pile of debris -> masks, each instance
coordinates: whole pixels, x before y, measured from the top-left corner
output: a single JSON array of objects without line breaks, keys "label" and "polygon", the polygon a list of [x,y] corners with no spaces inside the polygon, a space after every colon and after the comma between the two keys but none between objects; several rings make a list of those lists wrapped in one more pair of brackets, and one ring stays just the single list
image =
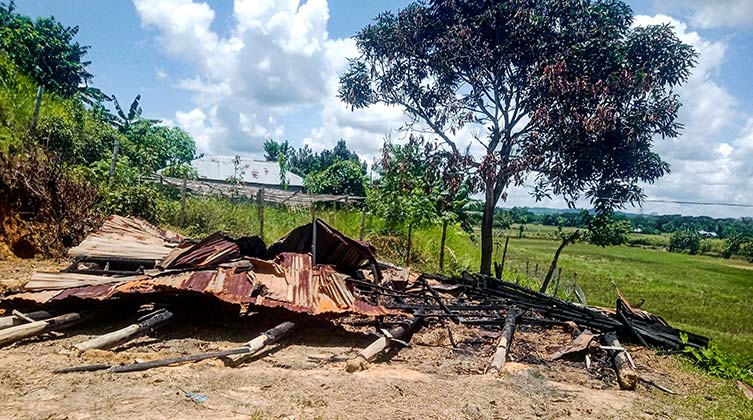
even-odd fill
[{"label": "pile of debris", "polygon": [[553,350],[548,359],[577,358],[590,367],[592,353],[608,354],[621,388],[634,389],[641,378],[620,340],[676,351],[686,345],[706,347],[709,339],[675,329],[658,316],[633,307],[620,293],[614,310],[575,304],[487,276],[465,274],[459,277],[420,274],[378,261],[372,246],[347,237],[319,219],[295,229],[268,247],[259,237],[229,238],[217,232],[197,242],[138,220],[114,216],[70,252],[75,262],[61,273],[36,272],[22,291],[5,296],[0,303],[5,307],[36,306],[34,313],[14,310],[11,315],[0,319],[0,346],[79,323],[87,316],[76,311],[55,316],[48,312],[64,303],[115,301],[137,298],[152,303],[156,310],[136,320],[132,325],[74,345],[76,350],[111,349],[148,332],[170,320],[174,315],[168,299],[175,296],[206,296],[237,307],[240,313],[251,313],[265,307],[284,309],[291,316],[242,346],[222,351],[122,365],[84,365],[62,369],[56,372],[109,369],[112,373],[134,371],[223,356],[254,354],[292,332],[307,317],[325,317],[336,323],[352,323],[355,317],[363,324],[376,325],[378,338],[347,363],[348,371],[361,370],[387,351],[409,345],[411,335],[419,328],[443,328],[448,321],[494,332],[498,338],[487,371],[493,373],[502,372],[517,326],[525,325],[540,328],[564,328],[572,333],[572,343]]}]

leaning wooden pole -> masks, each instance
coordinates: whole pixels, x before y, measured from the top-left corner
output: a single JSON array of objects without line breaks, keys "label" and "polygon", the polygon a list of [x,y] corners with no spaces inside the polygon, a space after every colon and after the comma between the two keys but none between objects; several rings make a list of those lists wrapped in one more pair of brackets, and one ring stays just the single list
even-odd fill
[{"label": "leaning wooden pole", "polygon": [[295,327],[295,323],[287,321],[282,323],[271,329],[266,331],[257,337],[243,345],[242,347],[223,351],[180,357],[157,360],[149,362],[112,367],[109,372],[118,373],[140,371],[187,362],[193,362],[213,358],[217,358],[240,354],[252,354],[256,353],[265,347],[274,343],[291,332]]},{"label": "leaning wooden pole", "polygon": [[605,345],[611,348],[621,349],[623,350],[607,350],[611,358],[617,375],[618,383],[621,389],[626,390],[634,390],[638,384],[639,377],[631,365],[628,354],[622,347],[616,335],[613,331],[602,335],[602,340]]},{"label": "leaning wooden pole", "polygon": [[92,349],[109,349],[126,342],[143,334],[161,325],[173,318],[173,313],[169,311],[159,311],[149,315],[144,321],[132,324],[122,329],[100,336],[94,338],[73,346],[80,352]]},{"label": "leaning wooden pole", "polygon": [[40,321],[14,326],[0,331],[0,346],[2,346],[27,338],[36,336],[46,332],[62,329],[73,325],[81,320],[79,313],[71,313]]},{"label": "leaning wooden pole", "polygon": [[398,340],[402,337],[411,329],[416,319],[405,318],[404,322],[385,332],[385,334],[374,341],[368,346],[359,352],[357,356],[346,363],[346,372],[352,372],[364,370],[368,367],[368,363],[372,361],[389,347],[396,338]]},{"label": "leaning wooden pole", "polygon": [[504,325],[500,339],[497,345],[496,350],[487,369],[487,373],[499,374],[503,369],[512,339],[513,333],[516,326],[517,312],[513,309],[508,309],[505,319]]}]

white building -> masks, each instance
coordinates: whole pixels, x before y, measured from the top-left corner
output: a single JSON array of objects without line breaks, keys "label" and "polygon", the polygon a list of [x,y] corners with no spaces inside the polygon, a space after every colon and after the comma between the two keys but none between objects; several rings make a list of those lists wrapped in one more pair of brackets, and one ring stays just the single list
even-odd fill
[{"label": "white building", "polygon": [[[246,184],[251,186],[281,189],[281,180],[279,162],[274,162],[253,160],[248,158],[240,158],[236,165],[236,158],[231,156],[206,156],[195,160],[190,164],[197,170],[199,180],[224,182],[230,179],[239,179]],[[303,178],[288,171],[286,176],[289,191],[302,191],[304,187]]]}]

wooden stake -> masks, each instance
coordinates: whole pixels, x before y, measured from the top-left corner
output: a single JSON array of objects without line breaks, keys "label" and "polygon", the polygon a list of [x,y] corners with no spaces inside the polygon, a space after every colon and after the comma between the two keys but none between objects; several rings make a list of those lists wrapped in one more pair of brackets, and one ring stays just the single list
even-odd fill
[{"label": "wooden stake", "polygon": [[258,190],[257,195],[258,216],[259,226],[259,236],[263,241],[264,237],[264,217],[265,195],[265,191],[263,187]]},{"label": "wooden stake", "polygon": [[181,191],[181,223],[185,225],[186,219],[186,207],[187,185],[187,171],[185,171],[183,175],[183,181]]},{"label": "wooden stake", "polygon": [[444,268],[445,244],[446,242],[446,236],[448,224],[448,219],[443,220],[441,239],[440,251],[439,262],[439,269],[440,273],[443,272]]},{"label": "wooden stake", "polygon": [[360,227],[359,240],[363,241],[365,236],[365,230],[366,210],[366,206],[365,203],[362,207],[361,214],[361,222]]},{"label": "wooden stake", "polygon": [[124,328],[83,342],[74,346],[80,353],[90,349],[109,349],[133,339],[166,322],[173,318],[173,314],[165,310],[161,310],[148,315],[147,319],[141,322],[130,325]]},{"label": "wooden stake", "polygon": [[44,85],[39,85],[35,100],[34,110],[33,114],[30,132],[32,139],[36,134],[36,129],[39,116],[42,99],[44,91]]},{"label": "wooden stake", "polygon": [[501,267],[500,271],[504,271],[505,262],[506,258],[506,255],[508,247],[509,239],[510,239],[509,235],[508,235],[505,240],[505,244],[504,246],[503,253],[501,261]]},{"label": "wooden stake", "polygon": [[0,332],[0,346],[2,346],[27,338],[36,336],[46,332],[62,329],[70,326],[80,321],[81,317],[77,312],[68,314],[44,320],[15,326],[4,329]]},{"label": "wooden stake", "polygon": [[620,389],[627,390],[633,390],[636,388],[639,377],[630,364],[629,357],[617,338],[616,334],[613,331],[602,335],[602,340],[605,345],[614,348],[619,348],[623,351],[615,350],[607,350],[612,360],[617,376],[618,382]]},{"label": "wooden stake", "polygon": [[512,337],[516,324],[516,320],[517,316],[516,311],[512,309],[508,309],[505,319],[504,327],[499,341],[489,366],[486,373],[499,374],[502,370],[506,361],[507,354],[512,341]]},{"label": "wooden stake", "polygon": [[198,361],[213,358],[218,358],[232,355],[249,353],[250,354],[256,353],[265,347],[272,344],[291,332],[296,325],[290,321],[282,323],[271,329],[266,331],[260,335],[239,348],[216,352],[180,357],[157,360],[149,362],[112,367],[109,372],[118,373],[141,371],[153,368],[172,365],[180,363]]}]

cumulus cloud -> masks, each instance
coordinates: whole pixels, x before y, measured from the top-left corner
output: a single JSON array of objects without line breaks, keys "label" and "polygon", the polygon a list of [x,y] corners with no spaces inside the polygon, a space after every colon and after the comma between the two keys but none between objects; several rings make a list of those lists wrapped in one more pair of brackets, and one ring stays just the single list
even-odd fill
[{"label": "cumulus cloud", "polygon": [[667,10],[687,10],[691,12],[690,20],[693,25],[706,28],[730,26],[745,27],[753,27],[753,1],[747,0],[656,0],[656,3],[659,8]]},{"label": "cumulus cloud", "polygon": [[310,0],[303,2],[296,0],[235,0],[233,9],[232,24],[227,34],[220,34],[211,29],[216,13],[207,3],[190,0],[133,0],[143,26],[156,30],[156,41],[165,53],[188,66],[187,71],[190,76],[176,79],[175,86],[190,92],[195,109],[177,113],[175,121],[197,138],[201,151],[213,153],[259,154],[263,141],[269,138],[280,139],[288,135],[284,124],[280,122],[286,118],[299,118],[316,126],[304,140],[315,148],[330,146],[341,137],[369,152],[373,151],[373,143],[382,144],[380,139],[389,129],[389,123],[394,111],[375,109],[348,115],[342,112],[343,105],[336,98],[337,76],[346,66],[348,57],[357,54],[353,39],[331,39],[327,30],[329,12],[326,0]]}]

